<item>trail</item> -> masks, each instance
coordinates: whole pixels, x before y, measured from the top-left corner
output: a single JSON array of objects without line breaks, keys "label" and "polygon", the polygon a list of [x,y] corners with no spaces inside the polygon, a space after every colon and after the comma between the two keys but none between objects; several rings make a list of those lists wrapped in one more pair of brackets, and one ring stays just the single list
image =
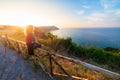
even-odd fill
[{"label": "trail", "polygon": [[0,80],[50,80],[45,76],[47,75],[43,72],[42,71],[42,70],[35,69],[34,65],[29,61],[24,59],[23,56],[22,56],[14,51],[10,49],[7,49],[6,52],[6,54],[4,48],[5,48],[0,42]]}]

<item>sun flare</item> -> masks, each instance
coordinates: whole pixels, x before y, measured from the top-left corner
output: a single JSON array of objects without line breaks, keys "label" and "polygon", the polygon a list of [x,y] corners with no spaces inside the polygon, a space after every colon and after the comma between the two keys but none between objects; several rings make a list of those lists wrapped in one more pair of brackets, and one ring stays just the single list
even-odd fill
[{"label": "sun flare", "polygon": [[0,24],[6,24],[13,25],[24,26],[30,24],[38,26],[48,25],[52,25],[53,23],[51,22],[55,20],[51,20],[37,17],[35,15],[25,14],[24,12],[24,14],[17,12],[19,13],[16,12],[12,12],[14,13],[10,13],[4,16],[5,15],[1,16],[2,21],[1,19]]}]

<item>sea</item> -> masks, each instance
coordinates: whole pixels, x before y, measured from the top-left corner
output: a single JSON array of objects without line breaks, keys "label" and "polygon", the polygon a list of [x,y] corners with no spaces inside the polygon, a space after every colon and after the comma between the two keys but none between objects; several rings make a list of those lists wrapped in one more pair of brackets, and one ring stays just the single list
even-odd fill
[{"label": "sea", "polygon": [[53,33],[55,35],[56,35],[60,38],[64,38],[71,37],[73,42],[74,42],[80,45],[85,46],[91,46],[103,48],[110,47],[116,48],[120,49],[120,28],[62,28],[64,29],[60,29],[55,31],[50,32]]}]

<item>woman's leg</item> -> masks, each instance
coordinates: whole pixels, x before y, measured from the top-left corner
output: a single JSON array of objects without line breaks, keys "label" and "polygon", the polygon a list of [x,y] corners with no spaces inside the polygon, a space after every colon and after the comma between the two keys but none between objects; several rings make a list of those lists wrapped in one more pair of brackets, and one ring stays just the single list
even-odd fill
[{"label": "woman's leg", "polygon": [[30,55],[34,55],[34,51],[33,44],[27,44],[28,54]]}]

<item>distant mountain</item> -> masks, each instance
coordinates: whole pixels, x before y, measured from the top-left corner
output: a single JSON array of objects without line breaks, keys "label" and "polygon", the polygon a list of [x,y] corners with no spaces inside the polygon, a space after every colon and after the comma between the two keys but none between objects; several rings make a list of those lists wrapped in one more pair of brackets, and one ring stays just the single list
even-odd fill
[{"label": "distant mountain", "polygon": [[[55,26],[34,26],[37,31],[46,32],[44,33],[56,30],[60,29]],[[19,30],[17,29],[21,30],[24,30],[24,27],[17,26],[9,25],[0,25],[0,29],[3,30],[3,29],[7,30],[5,29],[14,30]]]},{"label": "distant mountain", "polygon": [[53,31],[56,30],[60,29],[55,26],[37,26],[36,29],[46,33],[47,32]]}]

